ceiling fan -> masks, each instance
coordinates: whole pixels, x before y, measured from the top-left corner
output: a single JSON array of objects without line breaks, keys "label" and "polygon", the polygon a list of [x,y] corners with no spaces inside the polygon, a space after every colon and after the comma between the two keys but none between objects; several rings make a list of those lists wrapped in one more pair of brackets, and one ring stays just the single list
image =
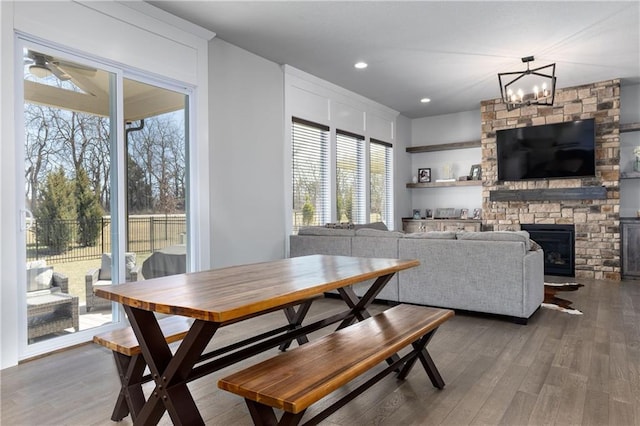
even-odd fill
[{"label": "ceiling fan", "polygon": [[91,79],[95,74],[97,69],[78,64],[57,59],[51,56],[30,50],[28,50],[25,59],[25,65],[28,65],[30,73],[39,78],[45,78],[53,74],[59,81],[71,81],[78,87],[90,95],[95,96],[97,92],[104,91],[94,83]]}]

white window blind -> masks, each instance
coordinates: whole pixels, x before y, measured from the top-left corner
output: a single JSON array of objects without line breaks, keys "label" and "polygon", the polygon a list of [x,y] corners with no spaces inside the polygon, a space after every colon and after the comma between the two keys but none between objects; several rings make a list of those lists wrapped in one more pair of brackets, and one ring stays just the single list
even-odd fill
[{"label": "white window blind", "polygon": [[330,217],[329,204],[330,193],[329,188],[329,127],[293,117],[292,122],[292,161],[293,215],[293,234],[297,233],[300,226],[319,225],[328,222]]},{"label": "white window blind", "polygon": [[389,229],[393,229],[394,222],[393,213],[393,190],[392,177],[393,149],[391,144],[371,138],[370,143],[369,163],[370,167],[370,222],[377,222],[381,221],[385,223]]},{"label": "white window blind", "polygon": [[336,202],[337,220],[341,222],[366,223],[365,171],[366,165],[364,137],[344,131],[336,130]]}]

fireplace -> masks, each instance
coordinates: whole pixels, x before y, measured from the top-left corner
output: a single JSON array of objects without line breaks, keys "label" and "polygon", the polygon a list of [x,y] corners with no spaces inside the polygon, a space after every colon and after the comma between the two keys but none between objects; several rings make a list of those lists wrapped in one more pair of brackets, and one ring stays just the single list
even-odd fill
[{"label": "fireplace", "polygon": [[543,248],[544,254],[544,271],[545,275],[575,276],[575,254],[574,250],[575,242],[575,234],[574,225],[556,225],[544,224],[536,225],[532,224],[526,225],[522,224],[521,229],[529,232],[531,239],[539,244]]}]

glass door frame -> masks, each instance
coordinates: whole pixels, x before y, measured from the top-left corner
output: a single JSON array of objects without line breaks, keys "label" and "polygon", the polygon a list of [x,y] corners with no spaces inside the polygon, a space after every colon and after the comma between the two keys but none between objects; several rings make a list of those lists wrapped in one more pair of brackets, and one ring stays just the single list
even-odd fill
[{"label": "glass door frame", "polygon": [[[113,257],[113,270],[117,271],[120,283],[125,281],[124,254],[126,250],[126,240],[120,236],[126,235],[123,227],[127,226],[126,213],[126,155],[124,105],[124,79],[126,78],[185,94],[185,127],[186,185],[185,204],[187,224],[187,261],[193,244],[191,223],[194,217],[190,209],[190,195],[192,191],[190,184],[190,142],[193,138],[194,118],[190,113],[194,106],[193,87],[130,69],[120,64],[113,64],[106,60],[88,55],[16,31],[14,39],[15,53],[15,122],[16,164],[23,164],[25,156],[24,76],[23,53],[25,48],[33,48],[41,52],[111,73],[110,116],[116,122],[109,125],[115,132],[116,138],[111,140],[111,199],[110,212],[112,216],[112,251],[119,254]],[[26,274],[25,268],[16,268],[19,272],[17,285],[18,337],[18,359],[23,360],[74,345],[91,341],[94,334],[122,327],[121,323],[126,320],[120,304],[112,303],[112,323],[80,331],[35,343],[28,344],[27,333]],[[18,167],[16,177],[20,226],[16,230],[17,252],[16,257],[19,265],[26,264],[26,230],[24,226],[26,210],[24,193],[25,179],[23,168]],[[186,267],[190,270],[190,261]]]}]

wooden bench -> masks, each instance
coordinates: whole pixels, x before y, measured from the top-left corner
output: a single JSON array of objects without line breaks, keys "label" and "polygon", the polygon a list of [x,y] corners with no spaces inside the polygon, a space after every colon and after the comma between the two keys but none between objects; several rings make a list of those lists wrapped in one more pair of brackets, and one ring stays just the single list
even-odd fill
[{"label": "wooden bench", "polygon": [[[130,414],[133,421],[146,401],[142,389],[142,384],[149,382],[153,379],[150,374],[144,375],[147,365],[142,354],[139,343],[132,328],[127,327],[93,336],[93,342],[112,350],[121,385],[121,389],[111,416],[112,421],[120,421]],[[212,358],[264,339],[278,332],[299,329],[308,311],[313,300],[324,297],[317,295],[242,318],[242,320],[280,310],[284,311],[289,324],[279,329],[237,342],[233,344],[202,355],[201,360]],[[169,316],[158,320],[159,325],[166,342],[170,344],[182,340],[187,334],[193,321],[187,317],[177,316]],[[292,339],[279,345],[280,351],[285,351],[294,339]],[[308,342],[307,336],[303,335],[295,338],[300,345]],[[226,326],[241,320],[220,324]],[[297,310],[293,307],[300,306]]]},{"label": "wooden bench", "polygon": [[[297,425],[308,407],[322,398],[386,360],[389,366],[364,382],[355,389],[309,420],[306,424],[317,424],[388,374],[399,369],[398,378],[405,379],[416,361],[420,360],[432,383],[437,389],[442,389],[445,384],[426,348],[428,343],[440,325],[454,315],[453,311],[412,305],[398,305],[381,313],[292,350],[274,357],[219,380],[218,387],[244,397],[255,425],[271,425],[276,424]],[[393,355],[411,344],[413,350],[400,358]],[[274,408],[285,411],[278,423]]]}]

